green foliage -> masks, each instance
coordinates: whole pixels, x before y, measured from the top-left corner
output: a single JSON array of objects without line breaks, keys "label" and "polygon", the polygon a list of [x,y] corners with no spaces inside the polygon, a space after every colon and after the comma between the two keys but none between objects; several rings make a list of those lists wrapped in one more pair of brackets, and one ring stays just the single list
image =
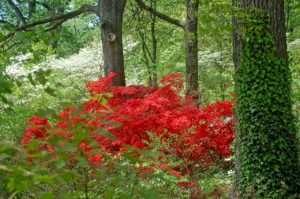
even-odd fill
[{"label": "green foliage", "polygon": [[[12,140],[14,143],[0,141],[0,197],[7,198],[12,195],[23,197],[51,198],[58,193],[63,198],[84,197],[84,188],[82,182],[87,164],[84,160],[74,168],[67,168],[63,153],[51,162],[54,173],[47,170],[40,161],[34,161],[30,164],[27,163],[21,146],[17,144],[25,129],[27,119],[34,114],[41,116],[56,117],[52,114],[71,104],[78,105],[87,97],[81,94],[87,79],[93,79],[97,76],[101,76],[101,61],[91,61],[87,66],[84,60],[96,54],[83,55],[81,59],[74,59],[82,48],[94,45],[92,41],[100,39],[99,19],[90,13],[68,21],[51,32],[43,32],[45,25],[15,34],[13,39],[1,46],[0,53],[0,140]],[[250,177],[243,176],[242,185],[249,188],[249,196],[253,189],[264,191],[259,195],[270,194],[262,197],[270,198],[286,194],[297,186],[297,172],[286,170],[289,165],[295,164],[298,160],[288,158],[294,157],[292,148],[297,145],[291,112],[289,93],[290,73],[282,61],[274,57],[272,48],[273,44],[269,35],[265,33],[265,23],[256,19],[250,19],[249,29],[244,36],[245,48],[237,78],[240,83],[237,98],[244,103],[237,106],[239,113],[244,115],[240,119],[245,124],[239,128],[245,136],[242,146],[245,150],[242,163]],[[231,57],[231,29],[228,25],[231,21],[231,0],[201,0],[199,11],[199,80],[202,103],[209,102],[228,97],[226,93],[233,91],[233,69]],[[136,193],[131,197],[158,198],[152,191],[159,192],[162,198],[189,197],[189,189],[179,189],[176,184],[177,178],[156,168],[153,175],[146,176],[144,180],[136,182],[137,170],[127,170],[132,165],[138,160],[129,155],[117,160],[107,156],[107,161],[115,166],[104,171],[107,175],[93,176],[88,184],[90,198],[103,198],[100,193],[105,193],[107,197],[126,198],[132,189],[143,189],[146,193]],[[146,39],[151,51],[150,21],[148,13],[144,13],[142,22],[133,21],[131,10],[126,9],[123,30],[125,46],[132,46],[125,49],[125,62],[127,82],[131,84],[146,84],[147,69],[144,63],[140,40],[135,30],[145,26],[147,35]],[[157,18],[156,25],[156,33],[158,42],[157,57],[158,74],[161,78],[164,74],[180,72],[184,74],[184,34],[182,29],[174,27]],[[300,35],[299,0],[286,0],[286,14],[291,67],[294,80],[292,89],[296,112],[299,117],[300,93],[300,58],[299,39]],[[226,174],[210,174],[218,169],[210,168],[194,177],[204,193],[203,198],[207,197],[216,186],[229,186],[218,183],[228,179]],[[171,17],[181,20],[185,18],[185,0],[173,0],[171,1],[157,1],[157,10]],[[65,7],[65,12],[76,9],[85,3],[94,4],[95,0],[41,0],[50,5],[55,13],[58,8]],[[42,71],[30,72],[24,79],[20,73],[17,77],[7,74],[7,67],[14,64],[19,55],[30,55],[19,64],[30,70],[42,64]],[[14,24],[22,25],[14,10],[8,5],[7,1],[0,1],[0,18]],[[60,62],[65,69],[56,67],[58,59],[53,63],[43,62],[54,54],[60,59],[68,57],[83,67],[81,71],[70,72],[73,65]],[[52,13],[39,4],[29,22],[52,16]],[[11,25],[0,23],[0,40],[14,29]],[[14,1],[24,15],[28,15],[28,1]],[[95,62],[100,66],[99,73],[90,69]],[[149,157],[147,167],[159,163]],[[259,174],[272,170],[271,176],[263,177]],[[62,148],[62,151],[74,151],[73,146]],[[143,154],[141,158],[155,156],[157,151],[152,154]],[[84,71],[92,71],[95,76],[86,75]],[[289,174],[294,172],[295,179],[288,179]],[[271,94],[265,95],[266,91],[272,91]],[[46,154],[37,154],[44,158]],[[164,143],[152,142],[159,145]],[[38,143],[31,143],[33,147]],[[171,164],[176,167],[177,162]],[[254,54],[252,49],[257,49]],[[46,72],[51,69],[51,74]],[[88,165],[91,169],[94,165]],[[100,47],[97,52],[101,53]]]},{"label": "green foliage", "polygon": [[[129,1],[127,5],[128,9],[124,17],[124,29],[123,27],[124,41],[125,45],[129,43],[132,45],[132,49],[128,52],[127,56],[124,57],[125,61],[126,78],[127,84],[142,84],[146,85],[149,73],[153,70],[151,58],[152,57],[148,56],[150,67],[148,66],[151,71],[148,70],[142,48],[142,42],[138,31],[142,32],[147,46],[147,52],[152,53],[151,22],[151,18],[149,13],[139,9],[135,3]],[[157,58],[156,62],[158,76],[158,80],[167,74],[174,73],[184,73],[185,65],[184,42],[183,40],[184,36],[184,31],[180,28],[174,26],[156,17],[155,26],[155,32],[157,43]],[[161,1],[156,1],[156,9],[161,12],[169,16],[176,18],[180,17],[184,18],[185,12],[183,1],[173,1],[172,3]]]},{"label": "green foliage", "polygon": [[291,72],[286,62],[283,58],[275,56],[274,43],[271,36],[268,32],[270,28],[268,18],[262,15],[260,17],[251,15],[246,17],[245,24],[245,30],[242,36],[243,45],[244,49],[240,56],[239,65],[236,76],[236,110],[238,122],[237,130],[240,138],[240,158],[241,178],[239,182],[241,198],[286,198],[296,196],[299,190],[299,176],[297,132],[295,124],[295,117],[292,113],[291,90]]},{"label": "green foliage", "polygon": [[[142,171],[151,166],[162,164],[158,159],[161,154],[157,151],[145,151],[129,147],[122,157],[117,155],[113,156],[103,151],[96,153],[103,155],[104,161],[100,161],[100,165],[95,165],[86,160],[85,153],[76,154],[77,151],[76,146],[81,142],[83,137],[87,138],[87,144],[91,141],[87,137],[88,131],[82,130],[82,125],[76,125],[73,130],[77,130],[77,134],[68,145],[61,145],[62,139],[54,136],[47,141],[56,147],[57,152],[55,156],[51,155],[46,152],[39,152],[37,151],[32,154],[26,154],[21,146],[17,144],[5,141],[0,143],[0,173],[2,177],[0,183],[0,197],[45,198],[45,199],[60,198],[106,198],[110,199],[117,198],[143,198],[148,199],[178,197],[187,197],[191,192],[187,189],[177,187],[178,178],[167,171],[164,171],[159,168],[154,168],[153,172]],[[29,143],[27,150],[34,150],[38,147],[46,143],[36,140]],[[71,152],[75,155],[70,159]],[[140,154],[139,158],[133,154]],[[26,161],[30,158],[31,162]]]},{"label": "green foliage", "polygon": [[199,90],[201,103],[204,104],[217,100],[226,100],[230,98],[229,93],[233,93],[233,70],[234,70],[232,58],[232,51],[231,34],[232,30],[231,23],[231,16],[232,12],[231,1],[225,0],[204,0],[199,2],[200,4],[198,15],[199,25],[198,31],[200,44],[199,49]]},{"label": "green foliage", "polygon": [[88,43],[96,40],[96,41],[100,40],[100,31],[99,27],[95,26],[90,26],[87,21],[86,23],[75,19],[65,23],[60,27],[59,32],[56,33],[57,37],[56,39],[57,41],[57,46],[56,53],[57,57],[68,57],[79,52],[80,49],[84,47]]},{"label": "green foliage", "polygon": [[289,36],[289,40],[291,41],[297,38],[298,38],[300,29],[299,30],[300,22],[300,14],[299,16],[300,8],[300,2],[297,0],[285,0],[285,4],[286,22],[287,30],[290,34]]}]

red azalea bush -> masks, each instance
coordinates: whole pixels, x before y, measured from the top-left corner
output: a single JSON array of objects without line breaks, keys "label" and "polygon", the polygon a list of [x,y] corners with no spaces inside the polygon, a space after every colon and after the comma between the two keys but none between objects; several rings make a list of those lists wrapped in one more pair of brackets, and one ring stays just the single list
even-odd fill
[{"label": "red azalea bush", "polygon": [[[91,97],[88,102],[83,103],[83,108],[79,110],[74,107],[69,108],[57,115],[61,118],[53,127],[48,123],[47,118],[42,119],[38,117],[34,116],[28,120],[28,125],[22,143],[26,146],[29,141],[33,139],[47,139],[55,136],[59,138],[63,138],[60,144],[63,145],[67,143],[77,135],[77,131],[74,127],[79,124],[81,129],[90,132],[87,138],[81,137],[76,150],[87,155],[87,160],[96,164],[102,159],[102,155],[93,152],[105,151],[114,154],[121,152],[126,151],[125,144],[141,149],[151,150],[151,140],[148,131],[160,138],[161,142],[168,140],[168,147],[162,145],[160,151],[165,154],[171,154],[178,160],[185,162],[180,169],[184,169],[185,172],[190,172],[192,168],[201,167],[205,167],[214,164],[223,164],[225,158],[231,155],[230,145],[233,139],[234,127],[232,115],[232,110],[233,102],[229,101],[217,102],[200,108],[196,107],[187,99],[182,98],[179,93],[183,88],[182,74],[171,74],[164,77],[161,81],[162,87],[153,89],[143,86],[111,86],[111,78],[115,75],[111,73],[106,77],[101,77],[96,81],[88,82],[87,87]],[[55,148],[50,144],[40,144],[36,150],[45,150],[55,155]],[[103,129],[109,132],[109,134],[103,134]],[[98,144],[92,145],[90,139]],[[108,135],[113,135],[114,139]]]}]

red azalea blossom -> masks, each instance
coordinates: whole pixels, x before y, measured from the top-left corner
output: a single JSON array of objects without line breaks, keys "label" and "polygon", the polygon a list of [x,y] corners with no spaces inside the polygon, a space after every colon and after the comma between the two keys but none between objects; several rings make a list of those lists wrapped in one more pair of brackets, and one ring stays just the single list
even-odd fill
[{"label": "red azalea blossom", "polygon": [[[171,74],[164,77],[161,81],[162,87],[152,89],[144,86],[111,86],[111,79],[115,74],[109,73],[107,77],[102,77],[97,80],[88,82],[86,86],[91,95],[91,99],[83,104],[83,109],[79,110],[75,107],[68,108],[64,111],[58,114],[61,119],[53,127],[48,123],[47,118],[41,118],[34,116],[28,120],[28,125],[21,143],[25,145],[32,139],[45,138],[55,136],[68,138],[61,145],[66,143],[77,133],[71,129],[76,123],[85,124],[80,127],[91,132],[88,138],[93,140],[99,144],[92,147],[83,140],[76,149],[86,152],[88,161],[97,164],[103,157],[94,153],[94,151],[106,151],[112,154],[125,151],[125,145],[129,145],[141,149],[152,149],[145,141],[148,143],[152,142],[149,136],[148,132],[153,133],[161,139],[161,143],[164,139],[169,139],[169,148],[162,147],[160,152],[174,155],[175,159],[180,159],[191,164],[205,167],[215,164],[225,164],[224,159],[232,154],[230,147],[233,139],[234,129],[233,112],[232,114],[233,101],[221,101],[198,108],[178,94],[183,88],[182,74]],[[182,165],[182,168],[173,168],[169,171],[177,177],[179,171],[184,171],[186,174],[191,172],[189,167]],[[54,147],[46,146],[38,148],[41,150],[46,150],[55,153]],[[105,130],[117,139],[112,139],[98,132]],[[145,171],[153,171],[152,169],[144,168]],[[92,116],[87,119],[86,114],[91,114]],[[181,182],[182,185],[188,182]],[[117,126],[111,122],[117,123]],[[159,160],[164,159],[161,156]]]}]

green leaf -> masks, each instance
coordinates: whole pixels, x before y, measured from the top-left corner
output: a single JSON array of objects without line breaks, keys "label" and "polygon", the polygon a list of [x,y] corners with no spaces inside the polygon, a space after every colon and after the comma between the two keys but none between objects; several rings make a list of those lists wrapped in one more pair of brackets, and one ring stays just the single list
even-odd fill
[{"label": "green leaf", "polygon": [[4,35],[0,32],[0,40],[3,40],[4,39]]},{"label": "green leaf", "polygon": [[112,134],[106,130],[104,129],[99,129],[101,130],[96,130],[97,133],[110,139],[114,141],[117,141],[117,138]]},{"label": "green leaf", "polygon": [[81,157],[77,157],[76,159],[78,160],[78,165],[83,168],[87,168],[91,166],[90,165],[85,158]]},{"label": "green leaf", "polygon": [[52,193],[48,192],[41,192],[37,194],[39,195],[38,196],[42,199],[54,199],[55,197],[56,196]]},{"label": "green leaf", "polygon": [[66,164],[66,162],[62,160],[58,160],[55,164],[55,166],[58,170],[59,169],[63,168]]},{"label": "green leaf", "polygon": [[33,140],[31,141],[26,145],[28,146],[26,146],[29,151],[33,151],[36,150],[39,144],[39,141],[37,140]]},{"label": "green leaf", "polygon": [[127,152],[124,152],[123,155],[124,158],[128,159],[131,163],[131,164],[135,165],[134,164],[138,163],[138,159],[132,155]]},{"label": "green leaf", "polygon": [[48,86],[48,87],[44,89],[47,93],[54,97],[56,97],[55,90],[52,88]]},{"label": "green leaf", "polygon": [[30,82],[33,86],[36,86],[36,82],[34,81],[31,73],[29,74],[27,75],[29,76],[27,76]]}]

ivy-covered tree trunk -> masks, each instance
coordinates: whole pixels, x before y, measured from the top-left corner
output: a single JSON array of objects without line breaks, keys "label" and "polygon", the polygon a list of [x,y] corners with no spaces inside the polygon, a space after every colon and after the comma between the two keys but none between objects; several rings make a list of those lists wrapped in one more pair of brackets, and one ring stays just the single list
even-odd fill
[{"label": "ivy-covered tree trunk", "polygon": [[[230,198],[296,198],[300,190],[299,183],[300,176],[299,175],[298,153],[299,149],[295,121],[295,117],[292,112],[291,91],[291,73],[288,67],[288,61],[286,39],[286,32],[284,14],[284,0],[233,0],[233,5],[241,9],[237,11],[243,14],[233,16],[233,22],[236,28],[233,33],[233,58],[235,67],[236,117],[236,169],[234,186],[230,194]],[[244,16],[239,18],[235,16]]]},{"label": "ivy-covered tree trunk", "polygon": [[126,2],[126,0],[99,0],[98,4],[99,6],[99,13],[101,29],[101,36],[103,49],[104,61],[104,71],[106,76],[109,72],[113,72],[116,74],[112,81],[113,85],[118,86],[125,86],[124,60],[123,53],[122,30],[123,15]]}]

